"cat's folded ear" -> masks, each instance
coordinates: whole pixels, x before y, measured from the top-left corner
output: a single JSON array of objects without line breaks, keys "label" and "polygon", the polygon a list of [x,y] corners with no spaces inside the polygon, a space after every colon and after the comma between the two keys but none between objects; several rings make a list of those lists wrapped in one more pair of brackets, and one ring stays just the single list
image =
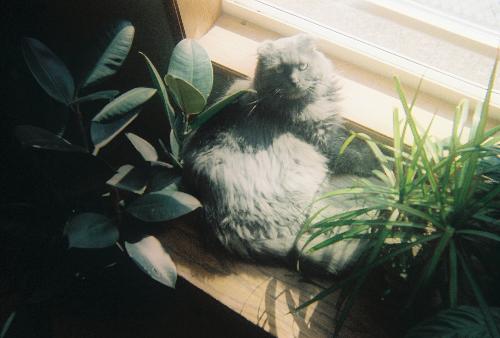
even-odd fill
[{"label": "cat's folded ear", "polygon": [[302,33],[296,36],[299,48],[307,50],[314,50],[316,49],[315,40],[311,35],[303,33]]},{"label": "cat's folded ear", "polygon": [[274,51],[274,48],[273,41],[265,41],[261,43],[258,48],[257,51],[258,56],[266,56],[270,54]]}]

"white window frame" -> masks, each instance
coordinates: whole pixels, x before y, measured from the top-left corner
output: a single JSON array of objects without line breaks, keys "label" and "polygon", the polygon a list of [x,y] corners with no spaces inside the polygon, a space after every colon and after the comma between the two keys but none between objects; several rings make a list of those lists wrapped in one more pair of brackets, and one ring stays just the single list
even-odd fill
[{"label": "white window frame", "polygon": [[[249,22],[282,35],[288,35],[300,32],[306,32],[317,37],[322,48],[329,55],[340,58],[372,72],[385,76],[398,75],[405,84],[415,87],[422,77],[426,91],[435,95],[439,92],[439,96],[449,102],[458,103],[460,99],[465,98],[475,102],[483,100],[487,84],[478,84],[442,70],[421,63],[408,57],[402,56],[363,40],[317,22],[311,19],[292,12],[286,9],[257,0],[222,0],[222,12]],[[483,43],[494,51],[496,47],[493,35],[486,35],[484,30],[474,29],[465,29],[457,30],[458,22],[450,19],[438,20],[436,12],[431,17],[429,11],[413,11],[413,18],[418,20],[422,26],[429,25],[431,20],[435,20],[433,25],[450,31],[469,32],[463,35],[463,39],[473,39],[477,42]],[[495,119],[500,120],[500,94],[499,90],[494,90],[491,101],[491,116]],[[408,15],[408,8],[401,4],[398,8],[393,8],[398,15]],[[384,0],[367,0],[381,6],[388,7],[393,2]]]},{"label": "white window frame", "polygon": [[363,0],[383,8],[389,11],[394,12],[401,16],[409,17],[424,25],[432,26],[448,32],[458,36],[486,46],[494,50],[500,46],[500,33],[490,29],[460,18],[439,11],[422,5],[414,1],[410,0],[401,1],[397,0]]}]

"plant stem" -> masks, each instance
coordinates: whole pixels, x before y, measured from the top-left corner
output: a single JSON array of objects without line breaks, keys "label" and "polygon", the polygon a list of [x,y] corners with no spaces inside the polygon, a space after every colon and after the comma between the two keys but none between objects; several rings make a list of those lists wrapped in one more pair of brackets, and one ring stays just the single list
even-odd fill
[{"label": "plant stem", "polygon": [[80,111],[79,104],[76,104],[76,113],[77,121],[80,132],[80,134],[83,145],[87,151],[90,151],[89,144],[89,143],[84,125],[82,112]]},{"label": "plant stem", "polygon": [[110,190],[111,195],[113,208],[115,212],[117,221],[117,225],[119,229],[122,222],[122,212],[120,208],[119,201],[120,203],[120,197],[118,189],[111,187],[111,192]]}]

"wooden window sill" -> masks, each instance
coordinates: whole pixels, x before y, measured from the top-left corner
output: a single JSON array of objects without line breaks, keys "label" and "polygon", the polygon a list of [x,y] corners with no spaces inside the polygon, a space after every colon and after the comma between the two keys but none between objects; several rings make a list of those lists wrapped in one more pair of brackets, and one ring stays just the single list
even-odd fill
[{"label": "wooden window sill", "polygon": [[[177,224],[169,227],[160,237],[176,264],[179,276],[203,292],[209,297],[213,298],[255,325],[277,337],[291,337],[314,338],[331,337],[334,329],[335,303],[339,293],[330,296],[294,314],[294,308],[317,294],[325,286],[331,286],[332,280],[316,279],[312,282],[304,281],[302,275],[287,268],[248,263],[233,257],[222,251],[207,248],[202,242],[199,229],[194,225]],[[380,321],[376,321],[374,314],[381,311],[366,299],[360,299],[355,305],[342,332],[342,337],[383,337],[387,336],[381,327]]]},{"label": "wooden window sill", "polygon": [[[392,115],[394,108],[402,108],[392,79],[384,76],[373,73],[338,58],[327,54],[335,64],[338,78],[342,88],[340,105],[342,110],[342,114],[350,125],[354,126],[359,130],[366,131],[387,140],[392,138]],[[279,38],[279,34],[243,20],[223,13],[207,33],[201,36],[198,40],[208,52],[213,62],[225,68],[248,77],[253,75],[257,59],[256,48],[264,40]],[[455,108],[459,102],[454,102],[428,94],[431,90],[425,87],[424,82],[414,108],[414,115],[418,123],[422,126],[427,126],[435,114],[431,134],[439,139],[449,136],[451,130]],[[408,86],[406,92],[409,99],[413,97],[415,90]],[[492,120],[490,125],[498,122]]]}]

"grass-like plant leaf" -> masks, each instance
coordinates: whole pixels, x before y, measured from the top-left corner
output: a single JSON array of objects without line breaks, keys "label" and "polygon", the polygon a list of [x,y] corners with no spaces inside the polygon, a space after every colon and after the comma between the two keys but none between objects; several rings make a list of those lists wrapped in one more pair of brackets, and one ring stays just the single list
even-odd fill
[{"label": "grass-like plant leaf", "polygon": [[348,285],[359,278],[375,268],[389,261],[395,257],[410,250],[416,245],[421,244],[432,241],[439,237],[439,235],[430,235],[425,237],[418,239],[413,242],[409,244],[405,244],[401,245],[398,249],[384,256],[373,262],[367,266],[366,265],[352,272],[349,276],[330,287],[320,292],[312,298],[298,306],[294,311],[298,311],[320,300],[328,295],[337,291]]},{"label": "grass-like plant leaf", "polygon": [[464,235],[468,235],[477,236],[500,242],[500,236],[490,232],[472,229],[460,229],[462,230],[457,230],[457,234]]},{"label": "grass-like plant leaf", "polygon": [[458,301],[458,273],[457,256],[457,252],[456,245],[453,239],[451,239],[448,247],[449,253],[449,264],[448,264],[450,272],[449,275],[449,305],[451,309],[457,307]]},{"label": "grass-like plant leaf", "polygon": [[73,100],[75,93],[75,86],[73,78],[67,67],[48,47],[38,40],[33,38],[25,38],[22,45],[23,55],[26,62],[31,72],[40,86],[44,89],[46,93],[54,99],[64,104],[69,105]]},{"label": "grass-like plant leaf", "polygon": [[416,282],[408,299],[405,307],[408,308],[412,305],[418,292],[423,288],[427,286],[437,267],[439,262],[441,261],[441,257],[454,233],[454,229],[448,226],[445,230],[438,243],[430,260],[424,268],[422,272]]},{"label": "grass-like plant leaf", "polygon": [[[500,190],[498,170],[500,168],[498,126],[487,130],[488,108],[494,77],[492,73],[484,104],[477,107],[470,132],[467,136],[465,125],[469,110],[467,101],[463,101],[457,106],[450,137],[444,140],[434,140],[430,133],[432,122],[424,129],[418,126],[412,114],[415,98],[409,105],[400,82],[395,78],[396,89],[405,113],[401,121],[398,110],[393,111],[394,142],[392,146],[383,145],[360,133],[352,135],[366,141],[381,164],[383,171],[375,170],[373,174],[381,180],[377,182],[359,178],[351,188],[338,189],[322,196],[318,200],[341,196],[362,201],[363,207],[329,216],[314,223],[312,219],[306,219],[308,237],[305,241],[306,245],[314,243],[313,249],[320,249],[344,239],[357,238],[368,239],[366,250],[352,274],[304,304],[309,304],[341,288],[336,336],[370,270],[386,262],[392,262],[384,267],[395,274],[416,277],[407,302],[407,308],[413,303],[422,288],[430,287],[444,295],[441,306],[459,307],[459,302],[475,302],[465,290],[470,289],[482,312],[489,336],[498,337],[498,331],[485,298],[473,272],[486,268],[482,261],[483,254],[475,248],[480,244],[486,250],[500,242],[500,233],[497,220],[500,203]],[[407,129],[414,140],[408,147],[404,145]],[[341,233],[335,230],[344,225]]]},{"label": "grass-like plant leaf", "polygon": [[[407,332],[404,338],[452,338],[457,337],[482,338],[491,337],[487,328],[485,319],[479,308],[468,306],[462,306],[442,311],[435,316],[418,324]],[[491,309],[495,323],[500,324],[500,308]]]},{"label": "grass-like plant leaf", "polygon": [[482,293],[480,288],[477,283],[470,270],[469,265],[464,258],[460,253],[457,253],[460,262],[466,278],[471,288],[483,315],[485,319],[488,330],[492,338],[499,338],[500,336],[497,326],[493,318],[493,316]]}]

